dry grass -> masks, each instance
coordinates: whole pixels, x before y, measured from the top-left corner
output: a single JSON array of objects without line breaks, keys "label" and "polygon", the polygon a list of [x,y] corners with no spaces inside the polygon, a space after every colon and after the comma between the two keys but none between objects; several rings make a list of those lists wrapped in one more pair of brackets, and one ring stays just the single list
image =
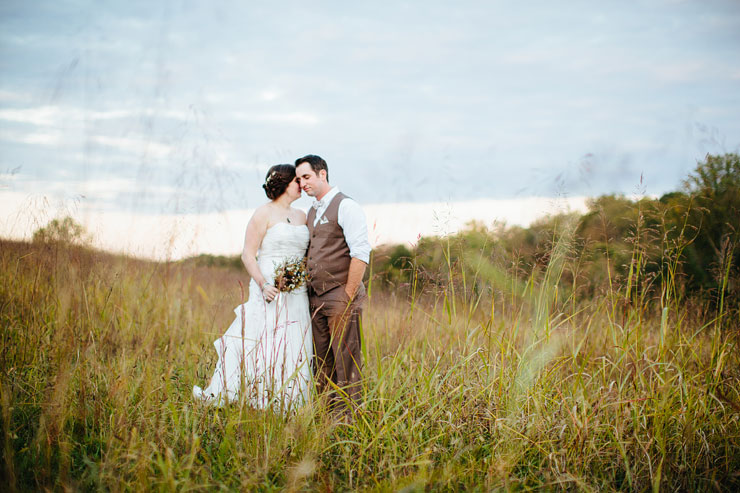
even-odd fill
[{"label": "dry grass", "polygon": [[172,490],[233,489],[286,490],[487,490],[568,489],[591,490],[706,490],[740,488],[740,369],[736,331],[720,330],[713,318],[678,298],[632,301],[618,285],[590,300],[563,299],[556,286],[564,261],[555,246],[548,270],[521,283],[482,263],[478,275],[506,288],[491,291],[453,290],[454,284],[414,295],[384,293],[375,287],[364,316],[364,349],[366,353],[365,405],[353,426],[336,426],[319,401],[288,417],[235,405],[222,409],[203,408],[191,400],[191,387],[209,378],[216,358],[211,343],[231,323],[232,309],[241,300],[237,281],[247,277],[234,271],[142,262],[59,246],[1,242],[0,269],[3,482],[13,490],[48,489]]}]

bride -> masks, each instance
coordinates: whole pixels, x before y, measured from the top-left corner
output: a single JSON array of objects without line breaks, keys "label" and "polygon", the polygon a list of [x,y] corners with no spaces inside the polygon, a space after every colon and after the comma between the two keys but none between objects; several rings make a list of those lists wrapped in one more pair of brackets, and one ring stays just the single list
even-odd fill
[{"label": "bride", "polygon": [[270,201],[256,209],[247,226],[242,260],[251,278],[248,301],[235,309],[236,318],[223,336],[214,343],[219,358],[208,387],[204,389],[194,385],[193,393],[196,398],[218,406],[238,398],[241,392],[249,404],[262,408],[270,407],[286,411],[307,402],[311,380],[310,361],[312,354],[311,322],[305,283],[292,291],[281,291],[276,287],[275,274],[276,267],[304,259],[309,239],[305,213],[290,206],[302,195],[293,164],[280,164],[272,167],[268,172],[263,187]]}]

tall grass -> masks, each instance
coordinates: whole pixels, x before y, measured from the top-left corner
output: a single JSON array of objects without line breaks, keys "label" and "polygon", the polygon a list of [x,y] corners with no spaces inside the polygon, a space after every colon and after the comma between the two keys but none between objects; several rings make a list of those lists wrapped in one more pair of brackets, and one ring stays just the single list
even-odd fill
[{"label": "tall grass", "polygon": [[[639,253],[645,241],[637,240],[628,279],[610,278],[610,287],[589,298],[576,295],[580,260],[571,256],[572,224],[556,233],[547,267],[520,279],[508,258],[498,262],[481,252],[465,251],[461,261],[453,262],[449,242],[439,283],[424,285],[415,272],[409,286],[389,292],[375,283],[363,320],[365,367],[364,403],[351,425],[337,424],[319,399],[289,417],[236,405],[214,410],[194,403],[189,389],[210,377],[216,356],[211,344],[231,322],[232,307],[240,302],[239,273],[225,269],[142,262],[74,247],[2,242],[0,256],[1,392],[3,480],[10,490],[78,488],[123,490],[236,489],[283,490],[454,490],[465,489],[702,490],[740,487],[740,370],[736,331],[720,329],[726,306],[710,315],[666,283],[659,300],[645,294],[645,282],[674,283],[670,277],[646,281]],[[573,278],[573,290],[563,289],[565,274]]]}]

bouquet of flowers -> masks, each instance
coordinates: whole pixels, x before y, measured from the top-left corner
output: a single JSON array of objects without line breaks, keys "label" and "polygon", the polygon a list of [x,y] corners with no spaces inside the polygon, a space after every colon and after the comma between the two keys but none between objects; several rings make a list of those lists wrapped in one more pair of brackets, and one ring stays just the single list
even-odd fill
[{"label": "bouquet of flowers", "polygon": [[274,284],[277,289],[282,292],[290,292],[304,285],[307,280],[306,262],[305,258],[300,258],[296,257],[286,259],[275,267],[274,280]]}]

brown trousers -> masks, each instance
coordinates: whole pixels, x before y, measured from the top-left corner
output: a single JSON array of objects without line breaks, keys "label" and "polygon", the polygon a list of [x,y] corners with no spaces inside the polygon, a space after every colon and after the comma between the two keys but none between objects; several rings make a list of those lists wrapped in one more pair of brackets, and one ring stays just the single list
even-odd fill
[{"label": "brown trousers", "polygon": [[341,408],[346,399],[355,404],[359,404],[361,399],[361,373],[362,367],[361,350],[360,320],[365,294],[364,286],[360,285],[354,300],[351,304],[343,285],[318,296],[309,289],[309,300],[312,317],[312,328],[314,352],[313,359],[313,367],[318,393],[328,391],[331,399]]}]

